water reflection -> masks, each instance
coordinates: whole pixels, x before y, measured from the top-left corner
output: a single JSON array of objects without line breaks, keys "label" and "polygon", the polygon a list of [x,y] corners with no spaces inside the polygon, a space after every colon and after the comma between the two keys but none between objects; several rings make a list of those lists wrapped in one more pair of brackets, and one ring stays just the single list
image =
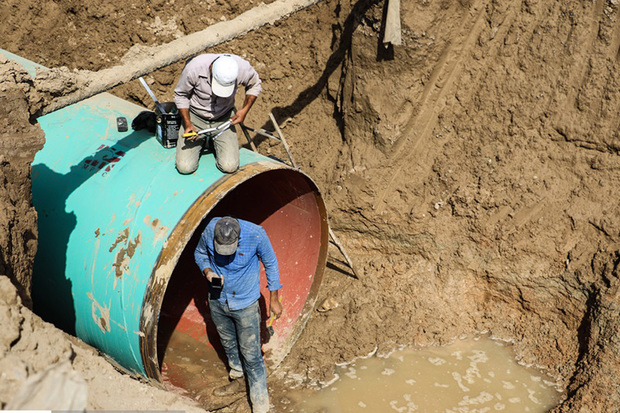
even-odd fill
[{"label": "water reflection", "polygon": [[397,351],[386,357],[373,357],[338,368],[339,379],[330,386],[310,396],[298,400],[290,411],[310,413],[385,412],[441,412],[445,413],[522,412],[542,413],[557,405],[561,397],[554,381],[536,369],[522,366],[516,362],[510,346],[487,338],[460,341],[445,347],[418,349],[408,349]]}]

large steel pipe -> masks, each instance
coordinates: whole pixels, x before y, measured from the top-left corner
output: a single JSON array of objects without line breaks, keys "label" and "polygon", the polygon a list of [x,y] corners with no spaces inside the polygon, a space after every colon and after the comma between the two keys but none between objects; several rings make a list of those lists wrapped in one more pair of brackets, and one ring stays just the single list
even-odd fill
[{"label": "large steel pipe", "polygon": [[[240,171],[230,175],[223,174],[216,168],[213,154],[204,154],[196,173],[185,176],[177,173],[174,166],[174,149],[164,149],[150,133],[142,131],[117,132],[116,118],[122,116],[130,121],[144,109],[109,94],[101,94],[38,118],[46,136],[45,146],[36,156],[32,166],[33,201],[39,217],[39,245],[34,267],[33,298],[35,310],[46,319],[100,350],[125,370],[161,383],[193,390],[208,387],[209,381],[221,376],[225,366],[217,335],[211,325],[206,301],[207,285],[193,261],[193,252],[199,236],[211,216],[230,214],[262,225],[270,237],[280,263],[284,316],[274,323],[275,336],[262,338],[267,364],[272,367],[278,364],[291,348],[301,332],[314,305],[326,261],[328,238],[326,210],[318,188],[307,175],[280,162],[242,148]],[[264,273],[261,289],[266,292]]]}]

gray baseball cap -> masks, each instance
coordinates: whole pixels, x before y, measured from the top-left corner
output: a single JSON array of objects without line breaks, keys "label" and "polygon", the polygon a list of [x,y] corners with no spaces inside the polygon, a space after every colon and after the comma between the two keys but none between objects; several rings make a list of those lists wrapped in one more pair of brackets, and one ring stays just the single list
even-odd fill
[{"label": "gray baseball cap", "polygon": [[238,247],[238,242],[240,231],[240,226],[238,220],[228,216],[220,218],[216,224],[214,230],[214,243],[215,251],[221,255],[231,255],[235,253]]}]

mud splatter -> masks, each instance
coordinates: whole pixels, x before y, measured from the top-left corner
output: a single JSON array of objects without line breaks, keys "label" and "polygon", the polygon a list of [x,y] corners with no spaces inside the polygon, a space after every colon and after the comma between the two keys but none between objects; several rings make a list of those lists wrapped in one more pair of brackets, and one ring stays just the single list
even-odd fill
[{"label": "mud splatter", "polygon": [[88,292],[87,295],[91,301],[92,307],[92,317],[95,323],[100,328],[103,333],[110,332],[110,306],[103,306],[97,302],[92,293]]},{"label": "mud splatter", "polygon": [[115,241],[112,245],[109,250],[109,252],[111,252],[115,249],[117,245],[121,243],[125,243],[126,241],[129,237],[129,228],[125,228],[117,237]]},{"label": "mud splatter", "polygon": [[151,216],[147,215],[144,219],[144,223],[149,226],[153,229],[155,233],[153,241],[153,245],[154,245],[164,239],[168,232],[169,228],[168,226],[162,225],[160,219],[156,218],[151,221]]},{"label": "mud splatter", "polygon": [[116,240],[110,248],[110,253],[121,243],[125,243],[126,247],[121,247],[116,254],[114,263],[112,265],[115,272],[115,279],[113,288],[116,288],[117,280],[125,274],[129,274],[129,264],[137,249],[141,244],[141,234],[140,230],[133,240],[128,240],[129,236],[129,228],[126,228],[117,238]]}]

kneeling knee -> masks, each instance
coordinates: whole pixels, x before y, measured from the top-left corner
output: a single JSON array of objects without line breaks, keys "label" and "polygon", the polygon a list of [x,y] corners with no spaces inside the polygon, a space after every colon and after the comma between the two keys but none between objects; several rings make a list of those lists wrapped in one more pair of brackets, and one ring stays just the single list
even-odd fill
[{"label": "kneeling knee", "polygon": [[226,173],[232,173],[238,170],[239,166],[239,162],[220,162],[218,159],[217,165],[218,169],[223,172]]},{"label": "kneeling knee", "polygon": [[197,167],[196,165],[193,165],[181,162],[176,162],[176,168],[179,173],[182,174],[186,175],[187,174],[191,174],[196,171]]}]

